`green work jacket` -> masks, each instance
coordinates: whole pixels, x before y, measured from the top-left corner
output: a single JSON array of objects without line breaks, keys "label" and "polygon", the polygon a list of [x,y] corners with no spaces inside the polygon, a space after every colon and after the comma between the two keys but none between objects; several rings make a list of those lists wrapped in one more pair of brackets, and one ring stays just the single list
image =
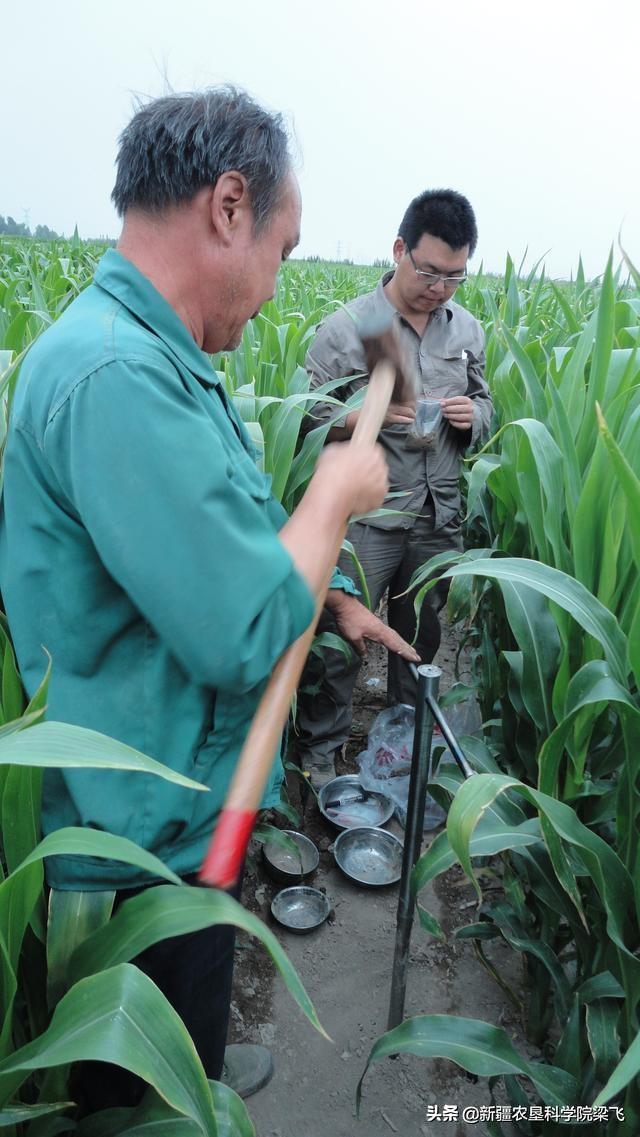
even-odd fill
[{"label": "green work jacket", "polygon": [[[67,825],[88,826],[126,836],[156,854],[179,875],[199,869],[251,719],[275,660],[312,620],[313,596],[276,534],[287,516],[270,492],[270,479],[258,470],[251,441],[209,362],[177,315],[145,277],[117,251],[105,253],[93,282],[34,345],[23,365],[13,405],[6,453],[0,535],[0,584],[25,688],[31,696],[44,676],[47,650],[53,661],[46,717],[102,731],[209,787],[207,793],[191,791],[144,773],[82,769],[46,771],[42,819],[45,833]],[[57,857],[47,863],[49,884],[62,889],[102,889],[147,884],[151,878],[128,865],[85,857]],[[281,764],[275,755],[275,771],[263,805],[278,799]]]}]

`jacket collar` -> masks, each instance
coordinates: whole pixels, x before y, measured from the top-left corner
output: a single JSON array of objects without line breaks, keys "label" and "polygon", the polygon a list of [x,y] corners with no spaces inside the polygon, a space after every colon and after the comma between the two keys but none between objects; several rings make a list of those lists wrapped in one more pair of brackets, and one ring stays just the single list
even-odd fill
[{"label": "jacket collar", "polygon": [[189,331],[176,312],[158,291],[148,278],[137,269],[134,264],[115,249],[108,249],[101,259],[94,277],[94,282],[130,310],[137,319],[148,327],[163,341],[186,368],[190,371],[207,387],[219,386],[219,381],[208,355],[199,348]]}]

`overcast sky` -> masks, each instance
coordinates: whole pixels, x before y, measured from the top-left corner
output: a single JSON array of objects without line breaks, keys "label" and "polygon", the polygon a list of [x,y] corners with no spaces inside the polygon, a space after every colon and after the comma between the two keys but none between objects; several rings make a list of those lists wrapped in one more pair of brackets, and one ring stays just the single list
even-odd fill
[{"label": "overcast sky", "polygon": [[1,17],[0,213],[70,234],[77,223],[81,236],[118,235],[118,220],[110,203],[117,136],[131,115],[134,95],[163,95],[167,80],[176,92],[228,81],[244,87],[270,108],[285,111],[294,135],[303,199],[302,243],[298,253],[366,262],[389,255],[407,201],[426,187],[450,186],[467,194],[476,211],[481,239],[472,267],[501,271],[508,250],[518,262],[528,248],[528,266],[545,253],[549,273],[569,276],[581,251],[588,275],[599,274],[622,225],[623,245],[640,264],[640,84],[638,76],[639,0],[610,0],[593,10],[585,0],[540,0],[535,4],[466,0],[322,0],[311,5],[295,0],[115,0],[99,5],[91,0],[32,0],[27,4],[3,5]]}]

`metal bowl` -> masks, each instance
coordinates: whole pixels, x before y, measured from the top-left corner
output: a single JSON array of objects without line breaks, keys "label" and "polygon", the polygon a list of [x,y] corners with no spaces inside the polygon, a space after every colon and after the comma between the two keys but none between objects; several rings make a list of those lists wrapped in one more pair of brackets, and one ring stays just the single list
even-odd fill
[{"label": "metal bowl", "polygon": [[347,829],[366,826],[377,827],[384,825],[391,817],[394,811],[394,803],[388,796],[382,793],[365,789],[357,775],[345,775],[334,779],[323,786],[318,794],[318,805],[323,816],[338,828]]},{"label": "metal bowl", "polygon": [[274,918],[282,925],[291,931],[300,934],[311,931],[320,926],[328,917],[331,909],[329,901],[325,894],[317,889],[306,886],[297,886],[284,889],[277,893],[271,904],[271,911]]},{"label": "metal bowl", "polygon": [[292,842],[295,849],[271,839],[262,845],[262,855],[269,876],[278,883],[286,885],[310,879],[319,865],[319,852],[312,840],[297,831],[282,831],[284,836]]},{"label": "metal bowl", "polygon": [[392,884],[398,881],[401,875],[403,852],[402,842],[395,836],[386,830],[373,827],[362,827],[346,830],[337,837],[333,849],[335,861],[341,870],[354,881],[371,886],[382,886]]}]

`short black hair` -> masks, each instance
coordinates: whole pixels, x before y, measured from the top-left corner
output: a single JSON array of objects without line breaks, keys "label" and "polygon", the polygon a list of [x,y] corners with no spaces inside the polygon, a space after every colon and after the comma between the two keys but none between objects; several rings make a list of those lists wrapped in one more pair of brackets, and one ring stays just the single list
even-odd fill
[{"label": "short black hair", "polygon": [[234,169],[245,175],[252,204],[256,232],[263,228],[280,200],[283,182],[291,167],[288,139],[281,115],[270,114],[242,90],[227,85],[198,92],[165,96],[142,105],[120,136],[115,187],[111,196],[120,216],[133,207],[155,212],[191,199],[202,187],[215,184],[222,173]]},{"label": "short black hair", "polygon": [[435,189],[426,191],[413,199],[405,212],[399,228],[398,234],[410,250],[414,249],[425,233],[443,240],[454,250],[469,245],[469,256],[475,252],[478,236],[475,214],[468,200],[461,194],[451,189]]}]

